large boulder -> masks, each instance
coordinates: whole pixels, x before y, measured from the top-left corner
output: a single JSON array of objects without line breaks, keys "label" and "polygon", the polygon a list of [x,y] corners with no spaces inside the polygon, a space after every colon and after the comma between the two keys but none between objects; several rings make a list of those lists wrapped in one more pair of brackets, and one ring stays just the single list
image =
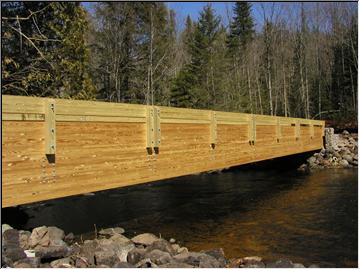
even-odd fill
[{"label": "large boulder", "polygon": [[20,248],[19,237],[19,233],[17,230],[13,229],[8,229],[3,233],[2,238],[2,261],[8,265],[10,265],[10,266],[15,262],[22,259],[26,258],[26,255],[24,251]]},{"label": "large boulder", "polygon": [[154,235],[150,233],[144,233],[139,235],[138,235],[134,237],[131,239],[135,244],[147,246],[151,245],[156,241],[160,239]]},{"label": "large boulder", "polygon": [[98,249],[96,250],[103,251],[115,252],[115,254],[118,258],[120,262],[127,262],[127,258],[128,254],[131,250],[135,248],[135,245],[130,241],[123,241],[126,239],[123,239],[115,238],[115,242],[113,239],[102,239],[98,241],[99,245]]},{"label": "large boulder", "polygon": [[127,258],[127,262],[128,262],[133,265],[135,265],[144,258],[145,254],[146,254],[146,250],[143,248],[135,248],[130,251],[129,252]]}]

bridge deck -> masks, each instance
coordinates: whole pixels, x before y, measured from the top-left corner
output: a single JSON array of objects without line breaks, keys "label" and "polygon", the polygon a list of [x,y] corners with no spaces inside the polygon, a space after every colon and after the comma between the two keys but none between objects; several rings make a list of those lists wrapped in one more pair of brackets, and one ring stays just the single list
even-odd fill
[{"label": "bridge deck", "polygon": [[323,143],[324,121],[236,113],[151,106],[40,98],[3,95],[2,102],[2,207],[6,207],[73,195],[126,186],[254,162],[297,153],[320,149]]}]

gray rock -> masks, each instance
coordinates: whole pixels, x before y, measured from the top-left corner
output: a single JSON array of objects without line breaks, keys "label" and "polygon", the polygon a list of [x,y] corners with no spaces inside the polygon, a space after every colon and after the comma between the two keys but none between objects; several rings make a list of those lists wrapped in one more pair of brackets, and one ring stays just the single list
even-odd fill
[{"label": "gray rock", "polygon": [[259,262],[255,261],[253,262],[249,262],[245,264],[240,266],[242,268],[265,268],[265,264],[263,262]]},{"label": "gray rock", "polygon": [[320,268],[320,266],[316,264],[312,264],[307,268]]},{"label": "gray rock", "polygon": [[127,262],[128,262],[133,265],[135,265],[144,258],[146,251],[144,248],[135,248],[130,251],[129,252],[127,256]]},{"label": "gray rock", "polygon": [[69,268],[73,266],[70,264],[70,260],[71,261],[69,257],[65,258],[64,258],[52,261],[50,264],[51,267],[54,268]]},{"label": "gray rock", "polygon": [[303,264],[299,263],[294,263],[293,266],[295,268],[305,268],[305,266]]},{"label": "gray rock", "polygon": [[37,246],[35,249],[36,258],[37,257],[39,257],[43,259],[57,258],[61,258],[66,257],[71,254],[70,253],[71,249],[65,245],[48,246],[48,247]]},{"label": "gray rock", "polygon": [[13,264],[13,267],[18,268],[29,268],[26,266],[20,266],[20,264],[25,264],[30,265],[31,268],[38,268],[40,265],[40,258],[35,257],[33,258],[27,258],[21,259],[17,261]]},{"label": "gray rock", "polygon": [[170,243],[163,239],[159,239],[159,240],[154,241],[151,245],[146,248],[147,252],[149,252],[153,250],[160,250],[168,253],[172,255],[174,255],[178,252],[175,251]]},{"label": "gray rock", "polygon": [[96,240],[92,240],[90,241],[85,241],[83,245],[80,248],[80,256],[86,258],[89,265],[93,265],[95,264],[94,259],[94,254],[99,245]]},{"label": "gray rock", "polygon": [[189,250],[185,247],[180,247],[177,251],[177,253],[181,254],[182,253],[187,253],[188,251]]},{"label": "gray rock", "polygon": [[50,240],[50,242],[52,241],[63,240],[65,236],[65,235],[64,231],[58,228],[53,226],[49,226],[48,228],[48,232]]},{"label": "gray rock", "polygon": [[316,158],[312,156],[313,157],[311,157],[307,160],[309,165],[312,166],[314,166],[316,163]]},{"label": "gray rock", "polygon": [[343,159],[339,161],[339,165],[343,167],[348,167],[349,165],[348,161]]},{"label": "gray rock", "polygon": [[341,157],[350,163],[354,160],[353,159],[351,155],[347,154],[348,155],[343,155],[345,156]]},{"label": "gray rock", "polygon": [[28,231],[19,231],[19,244],[22,249],[26,250],[30,248],[29,241],[30,235],[32,234]]},{"label": "gray rock", "polygon": [[211,268],[215,267],[218,268],[220,267],[220,263],[214,258],[213,257],[203,253],[193,252],[188,252],[186,253],[182,253],[175,256],[173,258],[175,261],[192,265],[196,267],[207,268]]},{"label": "gray rock", "polygon": [[159,267],[148,258],[146,258],[138,262],[135,266],[137,268],[155,268]]},{"label": "gray rock", "polygon": [[171,245],[173,249],[174,249],[177,254],[179,249],[180,249],[180,245],[176,244],[173,244]]},{"label": "gray rock", "polygon": [[275,262],[271,263],[270,263],[266,265],[266,268],[292,268],[294,267],[293,263],[289,260],[285,259],[281,259]]},{"label": "gray rock", "polygon": [[113,266],[113,268],[134,268],[134,266],[126,262],[117,262],[119,263],[115,263]]},{"label": "gray rock", "polygon": [[184,263],[176,262],[171,262],[166,264],[160,265],[159,264],[159,268],[194,268],[194,266]]},{"label": "gray rock", "polygon": [[13,229],[10,225],[6,224],[2,224],[2,235],[6,230]]},{"label": "gray rock", "polygon": [[131,242],[132,241],[128,238],[120,234],[116,234],[112,236],[109,239],[114,242],[118,244],[126,244]]},{"label": "gray rock", "polygon": [[144,258],[146,259],[147,258],[151,260],[151,262],[156,263],[154,264],[160,265],[164,264],[169,263],[173,260],[172,259],[169,253],[159,250],[156,249],[151,251],[150,252],[145,254]]},{"label": "gray rock", "polygon": [[152,234],[148,233],[144,233],[136,236],[131,239],[135,244],[137,244],[147,246],[152,245],[155,241],[159,240],[159,238]]},{"label": "gray rock", "polygon": [[75,263],[75,267],[78,268],[86,268],[90,266],[90,263],[89,263],[87,258],[86,257],[76,256],[74,259]]},{"label": "gray rock", "polygon": [[105,265],[112,266],[115,264],[120,262],[119,258],[117,257],[115,252],[111,250],[106,250],[108,251],[97,251],[94,253],[96,266],[97,265],[101,265],[103,264]]},{"label": "gray rock", "polygon": [[122,234],[126,231],[122,228],[120,227],[117,227],[113,228],[109,228],[103,229],[99,231],[99,235],[108,236],[112,236],[116,234]]},{"label": "gray rock", "polygon": [[64,238],[64,241],[68,243],[72,243],[74,241],[75,237],[73,233],[71,233],[67,234]]},{"label": "gray rock", "polygon": [[227,260],[226,259],[225,254],[222,248],[218,248],[220,249],[216,249],[205,251],[201,251],[204,253],[208,255],[213,257],[214,258],[220,263],[220,267],[223,268],[227,264]]},{"label": "gray rock", "polygon": [[346,130],[345,130],[341,133],[344,135],[350,135],[350,133]]},{"label": "gray rock", "polygon": [[102,239],[98,241],[99,245],[99,249],[97,250],[106,251],[114,251],[116,255],[122,263],[123,262],[127,262],[127,258],[129,251],[130,251],[135,248],[135,245],[130,241],[124,242],[123,239],[116,241],[114,241],[110,239]]}]

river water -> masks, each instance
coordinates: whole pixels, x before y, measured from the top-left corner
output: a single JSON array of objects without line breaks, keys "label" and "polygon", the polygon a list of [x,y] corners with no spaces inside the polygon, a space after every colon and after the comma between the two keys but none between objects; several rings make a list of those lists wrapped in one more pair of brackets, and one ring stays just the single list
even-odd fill
[{"label": "river water", "polygon": [[168,239],[172,237],[191,250],[196,251],[222,247],[228,258],[257,255],[269,259],[287,258],[306,265],[315,263],[328,267],[357,267],[358,241],[358,188],[357,169],[325,170],[307,174],[300,173],[293,169],[279,171],[274,169],[245,169],[241,167],[216,174],[207,174],[195,175],[130,187],[99,192],[94,195],[76,196],[13,208],[3,209],[2,219],[17,228],[30,229],[42,225],[54,225],[85,238],[93,236],[94,226],[98,229],[113,226],[122,226],[127,230],[126,235],[130,237],[136,233],[150,232]]}]

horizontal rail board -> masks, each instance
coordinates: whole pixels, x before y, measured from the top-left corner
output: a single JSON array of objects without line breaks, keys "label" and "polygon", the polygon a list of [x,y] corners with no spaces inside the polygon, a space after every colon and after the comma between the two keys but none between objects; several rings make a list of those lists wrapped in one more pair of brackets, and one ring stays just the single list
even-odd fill
[{"label": "horizontal rail board", "polygon": [[[101,102],[25,97],[2,95],[2,130],[2,202],[5,207],[113,188],[121,187],[211,170],[219,169],[287,155],[320,149],[324,132],[324,121],[315,120],[215,111]],[[54,115],[49,115],[49,105],[54,104]],[[150,116],[149,109],[155,114]]]}]

